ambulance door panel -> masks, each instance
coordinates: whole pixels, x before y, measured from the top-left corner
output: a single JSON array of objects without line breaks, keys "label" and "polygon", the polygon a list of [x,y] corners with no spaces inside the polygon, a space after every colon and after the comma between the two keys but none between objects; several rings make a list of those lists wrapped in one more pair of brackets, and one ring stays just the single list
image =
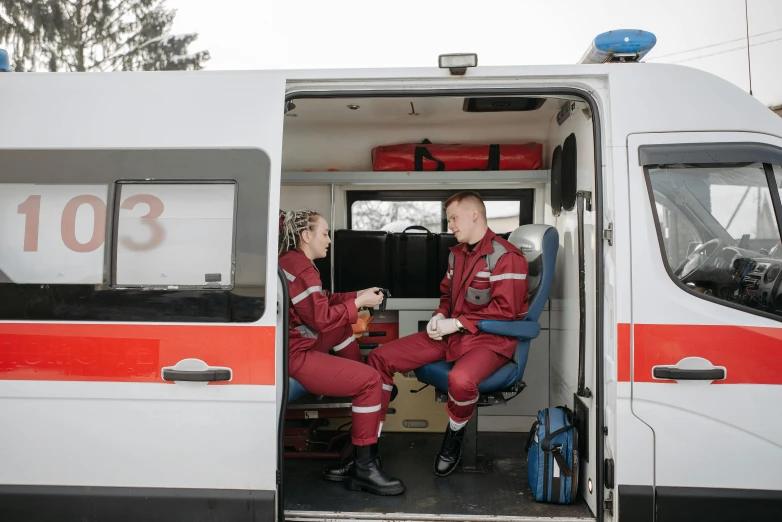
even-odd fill
[{"label": "ambulance door panel", "polygon": [[714,521],[770,516],[782,509],[782,429],[777,412],[782,398],[782,268],[778,188],[782,182],[782,139],[746,133],[692,133],[678,134],[632,135],[628,141],[629,173],[629,199],[631,203],[632,297],[631,324],[620,326],[619,357],[629,357],[633,413],[654,430],[656,511],[659,521],[673,520],[685,513]]},{"label": "ambulance door panel", "polygon": [[160,505],[143,499],[162,498],[183,518],[199,518],[207,508],[213,516],[241,513],[235,519],[274,508],[277,461],[276,247],[277,221],[268,217],[278,209],[285,76],[278,74],[234,73],[127,74],[117,75],[7,75],[2,92],[16,102],[5,107],[0,133],[0,347],[0,456],[0,494],[6,507],[35,495],[65,518],[116,519],[100,509],[103,488],[120,497],[121,517],[148,518]]}]

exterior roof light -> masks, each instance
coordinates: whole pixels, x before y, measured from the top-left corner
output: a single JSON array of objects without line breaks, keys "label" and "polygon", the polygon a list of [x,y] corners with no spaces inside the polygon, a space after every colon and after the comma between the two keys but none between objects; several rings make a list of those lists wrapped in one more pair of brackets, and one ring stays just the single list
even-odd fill
[{"label": "exterior roof light", "polygon": [[583,64],[599,64],[613,62],[640,62],[645,55],[655,46],[657,39],[653,33],[635,29],[621,29],[606,32],[597,36],[590,45],[578,63]]}]

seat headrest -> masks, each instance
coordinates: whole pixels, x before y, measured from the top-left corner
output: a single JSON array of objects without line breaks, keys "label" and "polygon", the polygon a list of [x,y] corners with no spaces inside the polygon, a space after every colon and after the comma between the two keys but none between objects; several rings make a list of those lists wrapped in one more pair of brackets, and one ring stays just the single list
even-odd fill
[{"label": "seat headrest", "polygon": [[539,224],[527,224],[519,227],[514,230],[509,237],[508,241],[521,250],[529,262],[541,255],[543,247],[543,240],[545,233],[554,227],[549,225]]},{"label": "seat headrest", "polygon": [[[527,260],[529,267],[528,283],[530,308],[527,316],[536,320],[539,316],[550,289],[557,252],[559,247],[558,234],[557,229],[549,225],[537,224],[529,224],[520,226],[512,232],[508,239],[509,242],[521,250]],[[540,303],[536,303],[538,295],[541,290],[543,299]]]}]

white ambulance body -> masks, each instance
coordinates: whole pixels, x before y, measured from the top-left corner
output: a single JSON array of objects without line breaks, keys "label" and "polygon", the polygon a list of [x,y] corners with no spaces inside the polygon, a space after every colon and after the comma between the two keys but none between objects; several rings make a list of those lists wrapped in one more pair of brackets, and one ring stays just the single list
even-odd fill
[{"label": "white ambulance body", "polygon": [[[660,64],[612,63],[599,65],[471,67],[463,75],[445,68],[299,71],[66,74],[0,74],[0,520],[394,520],[602,520],[773,520],[782,514],[782,246],[782,120],[738,87],[695,69]],[[530,501],[525,465],[460,476],[475,488],[473,498],[441,478],[432,492],[408,488],[408,499],[427,494],[432,507],[380,504],[368,496],[343,492],[339,508],[292,498],[298,480],[314,480],[282,468],[282,418],[288,385],[277,261],[278,208],[314,207],[329,220],[332,230],[356,228],[352,204],[362,197],[381,201],[391,192],[457,191],[465,188],[494,194],[486,205],[525,194],[527,221],[555,226],[560,236],[557,269],[540,337],[533,342],[525,376],[527,389],[505,407],[480,408],[481,436],[509,432],[509,462],[522,462],[526,434],[537,410],[552,406],[581,407],[584,445],[577,507]],[[373,173],[370,152],[376,146],[426,139],[436,143],[543,143],[543,167],[530,171]],[[409,394],[421,385],[409,376],[399,377],[400,405],[430,416],[430,432],[443,433],[445,416],[430,394]],[[416,331],[418,321],[432,314],[432,299],[392,299],[388,300],[401,336]],[[466,101],[497,97],[546,100],[532,111],[469,112]],[[497,477],[519,493],[514,505],[491,497],[480,485]],[[389,436],[414,436],[410,425],[390,420]],[[584,292],[579,291],[579,227],[583,234]],[[339,273],[340,245],[336,240],[331,263],[330,281]],[[336,489],[316,478],[306,497]],[[463,496],[472,508],[455,512],[448,505]],[[384,464],[392,467],[396,454],[384,450]],[[430,459],[416,473],[431,476]]]}]

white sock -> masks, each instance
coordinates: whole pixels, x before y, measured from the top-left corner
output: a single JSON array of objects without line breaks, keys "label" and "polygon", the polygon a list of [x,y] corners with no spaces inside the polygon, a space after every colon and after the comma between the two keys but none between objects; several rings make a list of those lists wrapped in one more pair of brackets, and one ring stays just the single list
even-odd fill
[{"label": "white sock", "polygon": [[383,422],[382,420],[379,424],[378,436],[379,438],[382,431],[383,426]]},{"label": "white sock", "polygon": [[468,422],[469,421],[460,422],[456,422],[452,419],[450,419],[450,427],[452,431],[457,431],[463,428]]}]

